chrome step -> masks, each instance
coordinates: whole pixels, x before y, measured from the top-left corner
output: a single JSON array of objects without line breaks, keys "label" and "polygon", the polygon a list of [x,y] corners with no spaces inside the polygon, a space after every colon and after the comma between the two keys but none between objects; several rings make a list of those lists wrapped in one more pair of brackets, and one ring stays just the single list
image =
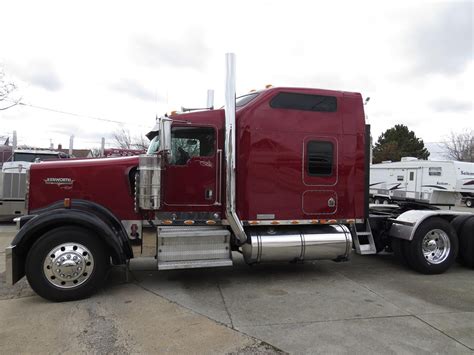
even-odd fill
[{"label": "chrome step", "polygon": [[230,246],[230,232],[224,227],[190,226],[192,227],[158,227],[157,232],[157,262],[159,270],[183,269],[189,268],[219,267],[232,265]]},{"label": "chrome step", "polygon": [[[351,228],[353,239],[353,241],[357,254],[362,255],[375,254],[377,253],[375,243],[370,225],[369,221],[367,219],[364,224],[364,230],[358,231],[355,225],[352,225]],[[367,243],[361,243],[359,237],[359,236],[363,236],[367,239]]]},{"label": "chrome step", "polygon": [[216,259],[218,260],[200,260],[186,261],[164,262],[158,262],[158,270],[162,270],[187,269],[196,268],[222,267],[233,266],[232,259],[224,260]]}]

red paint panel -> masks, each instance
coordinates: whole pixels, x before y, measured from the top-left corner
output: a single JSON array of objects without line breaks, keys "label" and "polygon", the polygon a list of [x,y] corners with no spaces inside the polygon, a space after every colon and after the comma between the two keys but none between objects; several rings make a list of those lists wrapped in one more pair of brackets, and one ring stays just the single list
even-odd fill
[{"label": "red paint panel", "polygon": [[337,195],[334,191],[314,190],[312,191],[305,191],[302,196],[303,212],[308,215],[315,215],[332,214],[336,213],[337,209]]},{"label": "red paint panel", "polygon": [[[45,207],[57,201],[65,198],[90,200],[102,205],[110,210],[120,219],[141,219],[134,211],[134,196],[131,190],[129,175],[130,170],[138,166],[138,157],[125,157],[123,158],[89,159],[85,160],[69,160],[32,164],[30,174],[29,210],[32,210]],[[68,179],[63,181],[69,181],[72,183],[54,183],[60,181],[55,179]]]},{"label": "red paint panel", "polygon": [[[164,172],[164,202],[168,207],[175,206],[212,205],[216,202],[217,188],[217,182],[216,178],[217,174],[216,157],[194,157],[189,160],[186,165],[169,165]],[[212,199],[206,199],[206,190],[212,191]]]}]

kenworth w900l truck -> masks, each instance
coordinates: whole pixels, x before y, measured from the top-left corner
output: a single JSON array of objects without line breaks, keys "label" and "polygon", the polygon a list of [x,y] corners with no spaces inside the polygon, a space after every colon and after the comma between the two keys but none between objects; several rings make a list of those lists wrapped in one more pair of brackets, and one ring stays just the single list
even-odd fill
[{"label": "kenworth w900l truck", "polygon": [[[156,269],[162,270],[232,266],[233,251],[240,252],[247,263],[282,262],[301,262],[313,260],[347,261],[354,247],[359,254],[373,254],[382,249],[392,247],[415,269],[424,273],[440,273],[447,269],[458,256],[459,244],[471,246],[474,216],[450,211],[407,211],[385,207],[369,213],[369,133],[365,121],[362,97],[357,93],[301,88],[271,88],[235,98],[235,63],[233,54],[227,54],[226,109],[209,109],[161,117],[148,137],[152,140],[147,154],[134,157],[47,162],[33,165],[29,171],[28,215],[17,220],[20,229],[6,252],[8,281],[13,284],[26,274],[31,287],[42,297],[58,301],[88,297],[100,286],[110,265],[126,265],[134,256],[131,240],[142,242],[144,229],[151,226],[156,233],[152,247]],[[464,257],[468,263],[472,261],[472,249]]]}]

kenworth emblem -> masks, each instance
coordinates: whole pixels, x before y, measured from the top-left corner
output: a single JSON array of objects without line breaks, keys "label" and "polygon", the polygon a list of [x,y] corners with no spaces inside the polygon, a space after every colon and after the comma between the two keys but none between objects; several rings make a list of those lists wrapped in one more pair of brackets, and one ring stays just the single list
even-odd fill
[{"label": "kenworth emblem", "polygon": [[51,184],[61,186],[59,187],[66,185],[73,185],[74,180],[73,180],[70,178],[47,178],[43,180],[45,184]]}]

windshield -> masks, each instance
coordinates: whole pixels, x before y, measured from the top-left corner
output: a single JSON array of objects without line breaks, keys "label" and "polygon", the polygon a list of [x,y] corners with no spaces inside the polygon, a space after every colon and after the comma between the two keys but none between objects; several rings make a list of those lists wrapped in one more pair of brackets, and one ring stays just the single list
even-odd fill
[{"label": "windshield", "polygon": [[244,106],[256,98],[259,94],[260,93],[257,92],[253,93],[241,96],[236,99],[236,107],[242,107]]},{"label": "windshield", "polygon": [[157,153],[158,150],[160,145],[159,139],[159,135],[156,135],[151,141],[147,151],[147,154],[153,154]]},{"label": "windshield", "polygon": [[32,153],[20,153],[16,152],[15,154],[14,152],[14,161],[16,161],[35,162],[38,158],[40,161],[55,160],[62,158],[65,158],[57,154],[52,154]]}]

